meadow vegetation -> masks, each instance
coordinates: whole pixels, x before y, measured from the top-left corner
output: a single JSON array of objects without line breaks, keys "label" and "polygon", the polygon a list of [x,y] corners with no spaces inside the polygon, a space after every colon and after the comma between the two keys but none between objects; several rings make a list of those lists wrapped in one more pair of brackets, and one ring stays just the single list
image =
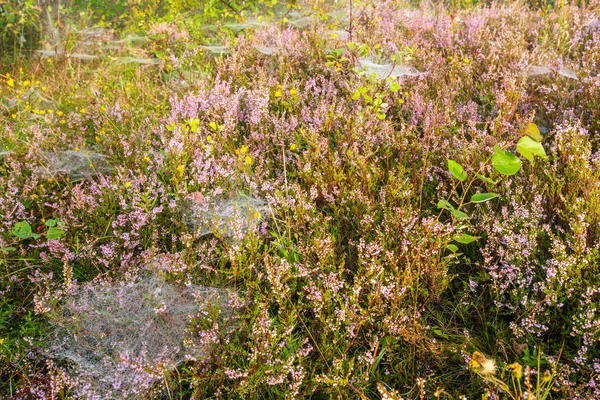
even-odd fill
[{"label": "meadow vegetation", "polygon": [[[57,2],[26,0],[0,0],[0,397],[8,399],[134,398],[145,399],[599,399],[600,394],[600,256],[600,3],[596,1],[516,2],[363,0],[347,1],[138,0]],[[146,329],[177,327],[173,356],[145,357],[146,343],[128,332],[118,344],[100,343],[116,325],[108,323],[133,302],[132,322],[143,313]],[[88,362],[103,363],[95,387],[76,360],[65,356],[65,330],[71,341],[85,336]],[[195,287],[211,293],[229,293],[215,302],[222,310],[204,308]]]}]

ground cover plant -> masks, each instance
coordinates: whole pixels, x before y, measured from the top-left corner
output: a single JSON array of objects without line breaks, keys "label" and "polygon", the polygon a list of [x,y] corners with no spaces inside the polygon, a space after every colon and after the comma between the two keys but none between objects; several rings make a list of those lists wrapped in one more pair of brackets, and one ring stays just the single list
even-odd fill
[{"label": "ground cover plant", "polygon": [[0,0],[0,375],[0,397],[10,399],[433,399],[599,399],[600,361],[600,5],[597,1],[509,2],[299,1],[295,2],[218,0],[25,2]]}]

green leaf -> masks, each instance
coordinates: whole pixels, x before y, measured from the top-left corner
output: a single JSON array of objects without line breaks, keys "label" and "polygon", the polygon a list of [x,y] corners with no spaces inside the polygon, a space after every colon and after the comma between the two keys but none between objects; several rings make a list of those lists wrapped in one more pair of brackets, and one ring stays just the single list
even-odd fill
[{"label": "green leaf", "polygon": [[50,219],[45,222],[45,226],[50,227],[54,227],[57,223],[57,221],[53,219]]},{"label": "green leaf", "polygon": [[360,98],[361,94],[359,91],[357,91],[353,93],[351,97],[352,100],[358,100]]},{"label": "green leaf", "polygon": [[199,130],[199,126],[200,122],[198,118],[192,118],[187,121],[190,128],[190,131],[193,133],[197,133]]},{"label": "green leaf", "polygon": [[535,123],[529,123],[526,128],[526,133],[529,135],[538,142],[542,142],[543,138],[539,129]]},{"label": "green leaf", "polygon": [[495,145],[494,150],[494,154],[492,157],[492,166],[500,173],[506,175],[512,175],[516,174],[519,170],[522,164],[521,160],[514,154],[510,152],[506,151],[502,149],[497,145]]},{"label": "green leaf", "polygon": [[457,179],[462,182],[466,180],[468,176],[463,167],[455,161],[454,160],[448,159],[448,168],[451,174]]},{"label": "green leaf", "polygon": [[452,205],[452,204],[445,200],[439,200],[437,204],[437,208],[449,210],[454,210],[454,208]]},{"label": "green leaf", "polygon": [[52,227],[46,232],[46,238],[49,240],[57,239],[62,236],[62,235],[64,232],[64,230],[60,228]]},{"label": "green leaf", "polygon": [[25,239],[29,238],[33,236],[32,231],[32,229],[29,223],[25,221],[21,221],[21,222],[16,223],[12,230],[12,234],[18,238],[21,239]]},{"label": "green leaf", "polygon": [[401,86],[397,80],[393,80],[389,85],[389,88],[391,92],[395,93],[401,90]]},{"label": "green leaf", "polygon": [[479,238],[465,233],[461,233],[454,236],[454,240],[460,243],[464,244],[468,244],[473,242]]},{"label": "green leaf", "polygon": [[495,181],[490,178],[478,173],[477,172],[476,177],[490,184],[495,185],[496,183]]},{"label": "green leaf", "polygon": [[517,149],[521,155],[527,159],[531,162],[533,162],[533,155],[536,155],[542,158],[547,158],[546,154],[542,145],[538,142],[528,136],[524,136],[517,142]]},{"label": "green leaf", "polygon": [[370,51],[370,47],[368,45],[364,44],[359,47],[359,53],[361,57],[364,57],[368,55]]},{"label": "green leaf", "polygon": [[458,219],[469,219],[470,217],[465,213],[459,210],[453,209],[451,210],[450,210],[453,216],[454,216]]},{"label": "green leaf", "polygon": [[445,247],[453,253],[456,253],[458,251],[458,247],[456,245],[452,244],[449,244]]},{"label": "green leaf", "polygon": [[471,203],[482,203],[490,200],[494,198],[499,197],[499,195],[495,193],[477,193],[472,196],[470,200]]}]

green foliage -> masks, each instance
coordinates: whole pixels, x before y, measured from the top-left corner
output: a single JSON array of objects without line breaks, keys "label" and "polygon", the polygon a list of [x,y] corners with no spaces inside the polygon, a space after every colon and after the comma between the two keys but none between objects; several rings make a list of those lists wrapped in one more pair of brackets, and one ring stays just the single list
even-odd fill
[{"label": "green foliage", "polygon": [[499,197],[499,195],[495,193],[476,193],[471,196],[470,202],[473,203],[481,203],[486,202],[492,199]]},{"label": "green foliage", "polygon": [[[22,240],[31,238],[36,239],[40,238],[41,235],[33,232],[30,224],[26,221],[23,221],[16,223],[12,230],[12,234],[18,239]],[[46,221],[45,225],[48,229],[44,234],[48,240],[58,239],[64,234],[65,223],[63,222],[52,219]]]},{"label": "green foliage", "polygon": [[21,239],[38,238],[41,236],[40,235],[32,232],[32,229],[30,225],[27,221],[21,221],[14,226],[12,230],[12,233],[16,238]]},{"label": "green foliage", "polygon": [[477,237],[464,233],[460,233],[462,234],[456,235],[454,236],[454,240],[460,243],[464,244],[468,244],[473,242],[477,240]]},{"label": "green foliage", "polygon": [[521,160],[514,154],[508,151],[501,149],[497,144],[494,148],[494,153],[491,160],[492,162],[492,166],[500,173],[506,175],[513,175],[517,173],[520,169],[522,164]]},{"label": "green foliage", "polygon": [[37,0],[6,0],[0,2],[0,56],[5,55],[13,57],[19,55],[22,50],[32,49],[37,46],[41,31],[41,8]]},{"label": "green foliage", "polygon": [[517,145],[517,149],[521,155],[531,162],[533,162],[533,155],[536,155],[542,158],[547,158],[545,151],[542,145],[538,142],[528,136],[524,136],[518,141]]},{"label": "green foliage", "polygon": [[448,168],[451,174],[457,179],[462,182],[464,182],[468,177],[467,173],[465,172],[463,167],[455,161],[450,159],[448,161]]}]

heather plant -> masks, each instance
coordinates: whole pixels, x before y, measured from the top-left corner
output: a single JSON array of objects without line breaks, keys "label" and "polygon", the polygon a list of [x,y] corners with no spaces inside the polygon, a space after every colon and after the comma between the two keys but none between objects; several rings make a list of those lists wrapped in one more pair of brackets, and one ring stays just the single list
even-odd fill
[{"label": "heather plant", "polygon": [[[169,1],[77,2],[52,9],[42,45],[29,58],[3,62],[0,71],[0,333],[0,397],[19,399],[86,398],[442,398],[598,398],[599,349],[598,208],[599,4],[503,2],[406,3],[385,1],[220,2]],[[215,297],[228,293],[227,306]],[[201,288],[212,297],[193,296]]]}]

